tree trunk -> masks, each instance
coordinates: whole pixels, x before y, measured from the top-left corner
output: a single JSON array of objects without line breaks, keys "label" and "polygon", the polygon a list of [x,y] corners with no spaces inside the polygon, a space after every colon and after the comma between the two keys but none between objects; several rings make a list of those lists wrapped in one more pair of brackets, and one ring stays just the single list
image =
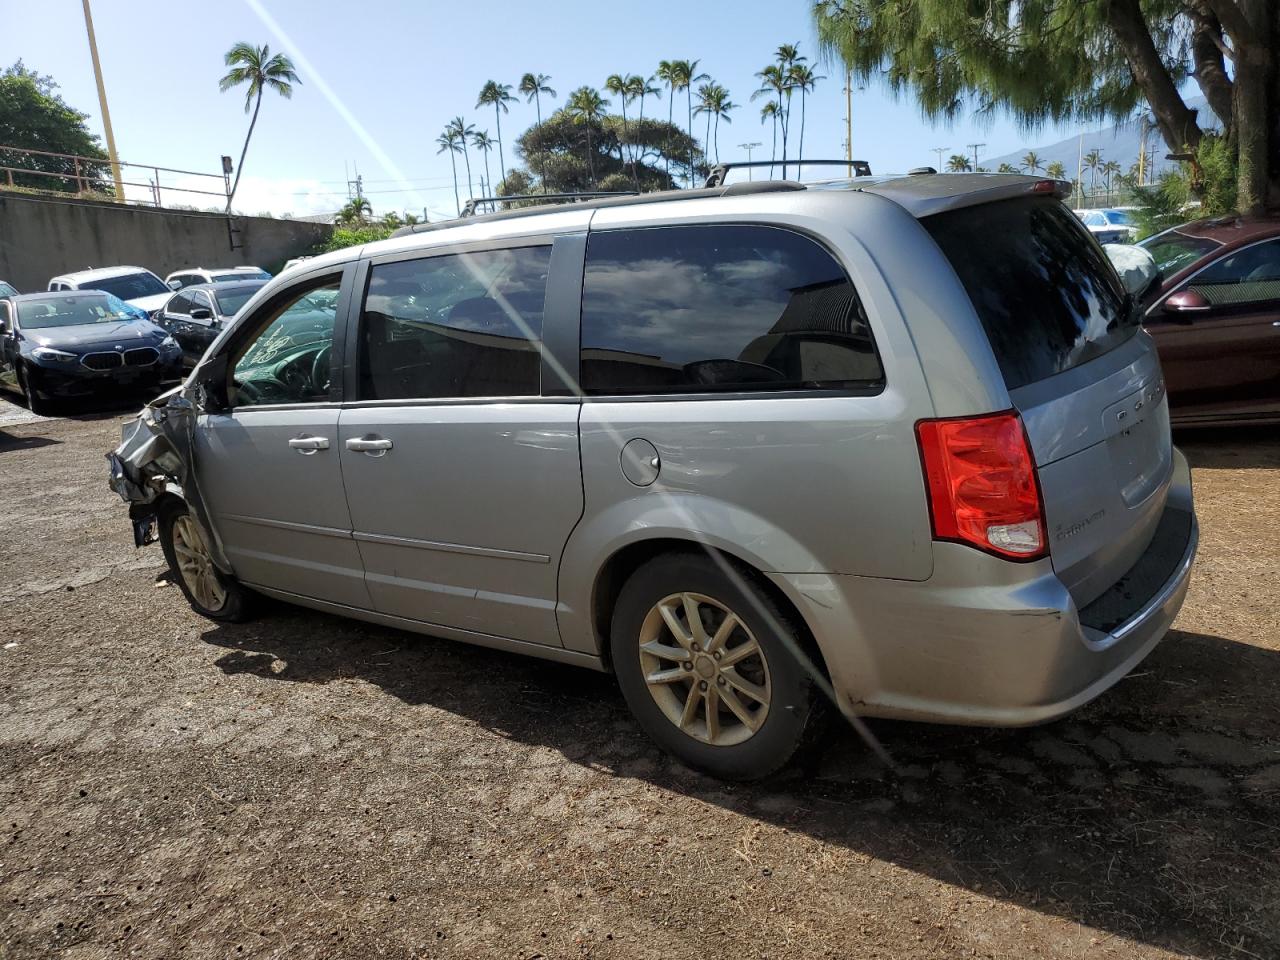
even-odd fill
[{"label": "tree trunk", "polygon": [[694,164],[694,149],[695,138],[693,137],[692,118],[693,114],[692,109],[692,90],[691,85],[686,88],[687,94],[687,124],[690,138],[689,153],[689,185],[692,189],[695,181]]},{"label": "tree trunk", "polygon": [[[639,163],[641,159],[641,152],[639,144],[634,144],[632,150],[632,159],[633,175],[635,182],[637,191],[641,190],[638,170]],[[641,131],[639,136],[643,138],[643,125],[644,103],[645,97],[641,94],[638,116],[638,123]]]},{"label": "tree trunk", "polygon": [[230,214],[232,201],[237,190],[249,144],[256,122],[262,97],[262,91],[260,87],[257,95],[249,129],[247,133],[242,152],[230,193],[228,197],[227,210]]},{"label": "tree trunk", "polygon": [[486,195],[493,190],[490,170],[487,157],[489,151],[486,149],[484,152],[485,179],[487,183],[487,187],[485,191]]},{"label": "tree trunk", "polygon": [[803,148],[806,113],[806,91],[802,86],[801,91],[801,101],[802,109],[801,124],[798,147],[797,172],[797,179],[802,179]]},{"label": "tree trunk", "polygon": [[461,215],[461,207],[458,186],[456,164],[456,153],[450,148],[450,153],[451,165],[453,173],[453,183],[455,195],[455,204],[458,215]]},{"label": "tree trunk", "polygon": [[670,157],[671,153],[670,138],[670,132],[673,125],[674,86],[669,84],[669,120],[664,152],[666,176],[668,181],[667,186],[671,186],[670,167]]},{"label": "tree trunk", "polygon": [[474,197],[474,185],[469,160],[469,150],[466,144],[465,134],[463,137],[464,157],[466,168],[468,184],[468,192]]},{"label": "tree trunk", "polygon": [[[535,87],[535,103],[538,132],[540,136],[542,124],[540,110],[540,91]],[[546,178],[546,167],[544,158],[542,169],[539,173],[543,182],[543,192],[547,193]],[[486,176],[488,176],[487,157],[486,153]]]},{"label": "tree trunk", "polygon": [[500,154],[500,158],[502,185],[505,194],[506,188],[506,171],[501,132],[500,109],[500,104],[495,103],[495,115],[498,138],[498,143]]},{"label": "tree trunk", "polygon": [[1237,186],[1237,207],[1243,213],[1258,213],[1268,207],[1280,205],[1280,124],[1275,106],[1280,99],[1280,85],[1272,49],[1280,31],[1280,17],[1269,0],[1206,0],[1231,40],[1234,53],[1233,121],[1238,157]]},{"label": "tree trunk", "polygon": [[1104,19],[1122,47],[1134,78],[1150,105],[1163,138],[1173,152],[1194,151],[1198,147],[1202,134],[1194,111],[1187,107],[1161,58],[1143,16],[1138,0],[1102,0],[1101,9]]},{"label": "tree trunk", "polygon": [[1224,134],[1230,141],[1234,134],[1232,82],[1226,71],[1224,55],[1221,47],[1223,32],[1221,23],[1202,0],[1191,5],[1187,12],[1193,28],[1191,41],[1194,65],[1193,74],[1209,106],[1221,123]]},{"label": "tree trunk", "polygon": [[772,139],[771,154],[770,179],[772,179],[774,174],[774,168],[777,158],[777,117],[776,112],[771,116],[772,124]]}]

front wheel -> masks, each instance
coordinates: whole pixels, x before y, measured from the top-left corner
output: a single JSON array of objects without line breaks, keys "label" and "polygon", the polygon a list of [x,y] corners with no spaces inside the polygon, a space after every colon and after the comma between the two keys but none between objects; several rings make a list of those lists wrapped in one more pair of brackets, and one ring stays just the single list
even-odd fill
[{"label": "front wheel", "polygon": [[662,747],[689,765],[726,780],[751,780],[766,777],[784,767],[805,740],[815,718],[814,689],[800,630],[768,595],[731,568],[727,571],[709,557],[680,554],[660,556],[638,569],[625,584],[614,611],[610,638],[613,665],[624,696],[643,729]]},{"label": "front wheel", "polygon": [[185,503],[172,502],[160,511],[159,530],[161,545],[173,577],[195,612],[215,621],[240,622],[249,618],[249,595],[243,587],[217,570],[200,529]]},{"label": "front wheel", "polygon": [[48,413],[48,406],[45,400],[39,396],[38,391],[32,386],[30,375],[24,364],[19,363],[16,370],[17,384],[23,395],[30,412],[39,415],[44,415]]}]

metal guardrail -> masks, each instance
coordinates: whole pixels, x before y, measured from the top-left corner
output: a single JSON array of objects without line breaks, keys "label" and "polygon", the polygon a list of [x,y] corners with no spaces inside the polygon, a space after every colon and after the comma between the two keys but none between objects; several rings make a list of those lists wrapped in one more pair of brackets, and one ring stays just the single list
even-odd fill
[{"label": "metal guardrail", "polygon": [[[114,188],[109,172],[110,160],[0,145],[0,176],[9,188],[33,189],[50,194],[65,196],[73,191],[51,186],[47,191],[39,187],[25,187],[15,182],[15,177],[44,177],[74,188],[74,196],[110,193]],[[109,197],[113,202],[159,207],[163,206],[164,192],[216,197],[226,206],[230,190],[228,177],[224,174],[216,174],[121,161],[119,167],[150,171],[155,177],[144,182],[123,179],[122,186],[148,189],[151,195],[149,200],[125,197]],[[161,173],[206,178],[217,182],[220,190],[167,186],[161,183]],[[42,166],[14,165],[15,158],[20,164],[23,159]],[[47,169],[52,166],[61,166],[63,169]],[[48,161],[61,161],[57,165]]]}]

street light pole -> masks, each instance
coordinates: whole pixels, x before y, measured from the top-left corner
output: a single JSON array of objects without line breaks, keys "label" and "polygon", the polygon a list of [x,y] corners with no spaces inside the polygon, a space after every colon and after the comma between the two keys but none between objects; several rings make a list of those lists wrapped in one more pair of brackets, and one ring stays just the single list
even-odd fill
[{"label": "street light pole", "polygon": [[944,152],[951,148],[948,146],[944,146],[940,147],[936,147],[931,149],[938,154],[938,165],[936,169],[940,172],[944,169],[942,157]]},{"label": "street light pole", "polygon": [[[752,142],[738,145],[740,149],[744,149],[748,155],[748,164],[751,164],[752,151],[756,148],[762,146],[762,142]],[[753,180],[753,169],[748,165],[749,180]]]},{"label": "street light pole", "polygon": [[121,171],[112,128],[98,52],[90,7],[90,0],[82,0],[88,39],[104,127],[106,142],[114,180],[117,202],[125,202]]}]

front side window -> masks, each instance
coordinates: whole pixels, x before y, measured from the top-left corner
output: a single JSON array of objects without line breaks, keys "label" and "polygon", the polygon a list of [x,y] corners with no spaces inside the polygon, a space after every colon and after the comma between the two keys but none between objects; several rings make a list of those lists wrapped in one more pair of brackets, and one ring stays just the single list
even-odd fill
[{"label": "front side window", "polygon": [[189,294],[177,294],[169,300],[164,309],[166,313],[177,315],[180,314],[189,314],[191,307],[191,300]]},{"label": "front side window", "polygon": [[1280,300],[1280,237],[1230,252],[1190,279],[1187,284],[1187,288],[1203,296],[1211,306],[1234,306]]},{"label": "front side window", "polygon": [[814,241],[785,229],[745,226],[680,226],[598,232],[589,237],[583,295],[581,345],[581,373],[584,392],[593,395],[832,389],[877,389],[884,379],[862,303],[849,277],[831,255]]},{"label": "front side window", "polygon": [[361,319],[360,350],[360,400],[533,396],[539,394],[543,311],[551,247],[545,246],[492,250],[373,265]]},{"label": "front side window", "polygon": [[266,315],[257,324],[259,331],[240,352],[234,364],[231,381],[233,406],[253,406],[266,404],[323,402],[329,400],[332,343],[340,282],[337,277],[299,291],[294,291],[267,308]]}]

